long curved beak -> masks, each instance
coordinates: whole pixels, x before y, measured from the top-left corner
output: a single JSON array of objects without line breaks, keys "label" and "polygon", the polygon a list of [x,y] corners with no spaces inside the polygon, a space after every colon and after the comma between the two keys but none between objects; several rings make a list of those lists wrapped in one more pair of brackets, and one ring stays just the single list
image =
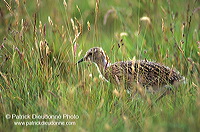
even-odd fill
[{"label": "long curved beak", "polygon": [[84,58],[83,58],[79,60],[76,64],[76,65],[84,61]]}]

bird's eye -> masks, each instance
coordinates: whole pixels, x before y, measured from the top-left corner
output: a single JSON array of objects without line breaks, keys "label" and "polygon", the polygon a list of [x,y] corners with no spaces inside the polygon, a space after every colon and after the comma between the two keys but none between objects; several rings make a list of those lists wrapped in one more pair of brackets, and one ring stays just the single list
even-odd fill
[{"label": "bird's eye", "polygon": [[90,55],[88,56],[92,55],[91,51],[88,55]]}]

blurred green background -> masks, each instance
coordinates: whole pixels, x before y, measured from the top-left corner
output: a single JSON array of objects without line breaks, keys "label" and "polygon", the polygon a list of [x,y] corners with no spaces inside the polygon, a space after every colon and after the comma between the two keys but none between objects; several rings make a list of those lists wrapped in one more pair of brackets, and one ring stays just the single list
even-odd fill
[{"label": "blurred green background", "polygon": [[[150,0],[106,0],[63,0],[0,0],[0,108],[0,113],[1,117],[0,124],[0,131],[112,131],[198,131],[200,128],[200,91],[199,87],[200,81],[200,58],[200,2],[197,0],[166,0],[162,1]],[[96,46],[103,47],[112,62],[124,60],[130,60],[135,57],[138,59],[145,59],[158,62],[173,68],[179,70],[181,74],[187,78],[187,83],[174,90],[175,94],[168,95],[155,104],[155,99],[159,96],[149,94],[145,95],[149,100],[142,97],[136,100],[132,100],[127,93],[120,90],[120,88],[102,80],[94,65],[85,63],[75,67],[75,64],[85,53],[90,48]],[[60,120],[63,121],[74,121],[77,125],[61,126],[35,125],[29,126],[17,125],[13,122],[39,121],[43,120],[6,119],[6,114],[15,114],[19,115],[32,114],[48,115],[69,114],[78,114],[80,118],[76,120]],[[149,101],[154,105],[150,107]]]}]

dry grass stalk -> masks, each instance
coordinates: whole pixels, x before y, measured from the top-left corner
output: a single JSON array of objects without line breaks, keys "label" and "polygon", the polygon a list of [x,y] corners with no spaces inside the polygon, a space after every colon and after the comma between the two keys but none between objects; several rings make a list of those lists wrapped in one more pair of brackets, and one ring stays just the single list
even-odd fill
[{"label": "dry grass stalk", "polygon": [[7,78],[6,75],[4,75],[0,70],[0,74],[8,86],[10,86],[10,83]]},{"label": "dry grass stalk", "polygon": [[166,58],[169,58],[169,50],[167,48],[166,53]]},{"label": "dry grass stalk", "polygon": [[162,19],[162,32],[165,33],[165,28],[164,19],[162,17],[161,21]]},{"label": "dry grass stalk", "polygon": [[139,23],[138,28],[137,36],[139,36],[141,32],[141,25]]},{"label": "dry grass stalk", "polygon": [[[22,23],[22,27],[19,33],[19,37],[21,41],[22,43],[23,41],[23,39],[24,27]],[[23,24],[23,20],[22,18],[22,22]]]},{"label": "dry grass stalk", "polygon": [[46,24],[44,24],[43,29],[43,35],[46,36]]},{"label": "dry grass stalk", "polygon": [[71,22],[73,30],[75,35],[74,40],[71,42],[73,45],[72,49],[74,58],[76,55],[77,48],[78,44],[77,45],[77,40],[81,34],[82,32],[82,24],[76,19],[78,18],[75,18],[76,22],[78,25],[79,26],[76,26],[73,19],[71,17]]},{"label": "dry grass stalk", "polygon": [[104,16],[103,23],[103,25],[106,25],[107,21],[108,18],[111,14],[116,12],[114,9],[114,8],[110,9],[109,9]]},{"label": "dry grass stalk", "polygon": [[22,52],[16,47],[15,49],[18,53],[20,57],[21,60],[25,59],[24,58],[24,53]]},{"label": "dry grass stalk", "polygon": [[39,21],[39,31],[42,36],[43,33],[43,28],[42,23],[43,22]]},{"label": "dry grass stalk", "polygon": [[74,21],[72,18],[70,19],[72,26],[73,30],[75,30],[75,26]]},{"label": "dry grass stalk", "polygon": [[14,12],[13,12],[11,7],[6,0],[2,0],[5,2],[7,8],[14,17]]},{"label": "dry grass stalk", "polygon": [[182,37],[185,37],[184,30],[186,25],[185,21],[182,25],[181,29],[182,33]]},{"label": "dry grass stalk", "polygon": [[49,90],[48,89],[48,93],[49,93],[55,97],[55,98],[59,98],[56,94]]},{"label": "dry grass stalk", "polygon": [[94,31],[96,40],[98,40],[98,23],[97,25],[98,20],[99,8],[100,0],[96,0],[96,2],[95,6],[96,4],[95,9],[95,21],[94,28],[95,26],[94,30],[95,28],[95,33]]},{"label": "dry grass stalk", "polygon": [[87,21],[87,28],[89,32],[91,29],[90,23],[91,22]]}]

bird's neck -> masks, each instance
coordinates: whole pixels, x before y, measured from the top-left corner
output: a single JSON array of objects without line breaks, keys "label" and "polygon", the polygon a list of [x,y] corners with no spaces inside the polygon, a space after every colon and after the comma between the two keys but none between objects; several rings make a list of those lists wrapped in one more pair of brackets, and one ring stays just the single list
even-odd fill
[{"label": "bird's neck", "polygon": [[99,72],[103,75],[104,75],[104,73],[108,66],[109,67],[110,66],[110,62],[105,58],[107,57],[103,58],[99,60],[94,62]]}]

